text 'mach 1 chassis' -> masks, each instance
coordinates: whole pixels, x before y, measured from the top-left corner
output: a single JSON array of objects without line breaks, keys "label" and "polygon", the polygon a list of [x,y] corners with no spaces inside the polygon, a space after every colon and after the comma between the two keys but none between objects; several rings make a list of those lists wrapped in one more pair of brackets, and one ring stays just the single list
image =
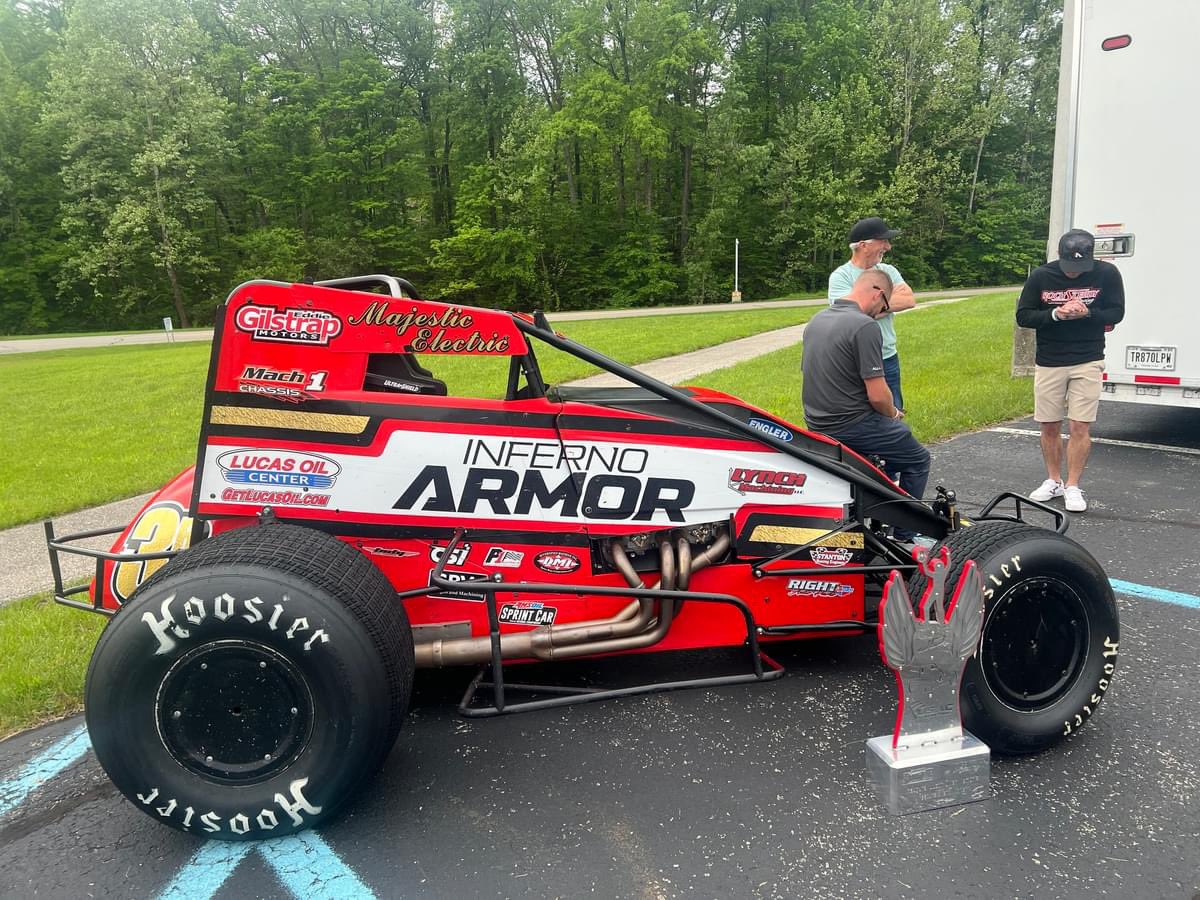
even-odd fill
[{"label": "text 'mach 1 chassis'", "polygon": [[[1074,732],[1094,713],[1112,679],[1118,646],[1117,611],[1109,583],[1095,559],[1065,535],[1064,514],[1003,493],[972,523],[960,522],[948,490],[928,504],[903,492],[871,463],[839,444],[716,391],[669,387],[553,332],[545,318],[425,301],[402,279],[370,276],[309,285],[254,281],[238,287],[217,314],[196,465],[155,494],[108,553],[81,548],[78,540],[111,532],[47,537],[60,602],[114,615],[95,648],[86,682],[86,715],[95,755],[119,789],[144,812],[177,829],[228,840],[279,836],[332,817],[384,761],[409,704],[414,667],[480,666],[459,710],[466,716],[486,716],[674,688],[770,680],[784,672],[764,651],[774,641],[874,630],[882,584],[893,569],[907,575],[911,597],[921,598],[926,579],[889,529],[912,529],[950,548],[955,571],[975,559],[985,586],[985,622],[980,646],[961,680],[960,703],[966,727],[1001,754],[1037,751]],[[513,664],[712,647],[745,647],[746,673],[606,690],[512,683]],[[452,355],[508,368],[505,398],[455,397],[425,362]],[[534,345],[574,356],[629,381],[626,387],[547,386]],[[56,558],[63,551],[95,557],[96,577],[89,587],[64,590]],[[1021,513],[1032,506],[1055,517],[1054,531],[1026,525]],[[1015,515],[992,512],[1001,499],[1015,503]]]}]

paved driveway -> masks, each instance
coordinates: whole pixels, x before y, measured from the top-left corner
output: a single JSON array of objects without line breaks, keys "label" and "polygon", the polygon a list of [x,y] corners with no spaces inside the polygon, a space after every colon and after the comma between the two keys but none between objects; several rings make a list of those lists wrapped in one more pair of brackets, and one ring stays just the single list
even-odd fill
[{"label": "paved driveway", "polygon": [[[1118,675],[1100,711],[1070,743],[1036,757],[994,762],[991,801],[895,819],[881,809],[864,775],[863,741],[890,729],[895,711],[894,681],[878,662],[873,637],[800,643],[775,654],[790,672],[774,684],[668,694],[484,721],[462,721],[453,712],[466,675],[422,672],[412,716],[371,790],[325,831],[252,846],[205,843],[158,826],[115,794],[87,749],[76,718],[0,743],[0,896],[229,897],[551,897],[589,895],[604,897],[1193,897],[1200,888],[1200,732],[1193,712],[1200,701],[1200,645],[1198,455],[1109,442],[1095,446],[1088,478],[1093,510],[1073,521],[1070,534],[1094,552],[1121,588],[1122,654]],[[1042,479],[1034,427],[1027,422],[955,439],[935,448],[934,478],[976,501],[1006,487],[1029,490]],[[1110,440],[1200,448],[1200,414],[1106,406],[1098,432]],[[737,663],[726,654],[704,654],[642,663],[685,675]],[[596,665],[610,679],[627,673],[628,663]]]}]

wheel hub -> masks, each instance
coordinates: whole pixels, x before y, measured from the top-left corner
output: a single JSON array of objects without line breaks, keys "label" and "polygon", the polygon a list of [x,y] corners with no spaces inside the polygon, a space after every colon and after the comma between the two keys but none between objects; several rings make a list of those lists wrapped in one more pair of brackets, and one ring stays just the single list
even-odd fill
[{"label": "wheel hub", "polygon": [[1030,712],[1050,706],[1071,688],[1082,670],[1086,655],[1087,615],[1083,601],[1069,585],[1052,578],[1033,578],[1023,582],[1002,598],[989,616],[981,649],[981,664],[987,684],[1001,701],[1018,710]]},{"label": "wheel hub", "polygon": [[169,670],[160,685],[156,705],[158,731],[166,749],[179,764],[197,775],[229,783],[248,784],[268,779],[291,764],[308,743],[313,721],[313,702],[303,675],[289,659],[263,644],[237,640],[207,643],[179,659]]}]

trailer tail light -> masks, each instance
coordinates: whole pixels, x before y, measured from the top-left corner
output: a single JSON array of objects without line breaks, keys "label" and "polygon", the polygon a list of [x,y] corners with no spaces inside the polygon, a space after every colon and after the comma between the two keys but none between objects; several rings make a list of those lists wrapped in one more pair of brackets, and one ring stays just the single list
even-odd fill
[{"label": "trailer tail light", "polygon": [[1117,36],[1109,37],[1102,42],[1102,50],[1107,51],[1122,49],[1129,46],[1133,40],[1130,35],[1126,34]]},{"label": "trailer tail light", "polygon": [[1163,376],[1135,375],[1133,379],[1135,384],[1175,385],[1181,385],[1181,378],[1176,376]]}]

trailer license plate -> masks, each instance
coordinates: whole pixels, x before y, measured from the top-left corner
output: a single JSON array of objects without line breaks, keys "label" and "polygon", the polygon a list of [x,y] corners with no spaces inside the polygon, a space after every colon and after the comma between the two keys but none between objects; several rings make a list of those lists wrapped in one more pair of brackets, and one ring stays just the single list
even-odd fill
[{"label": "trailer license plate", "polygon": [[1133,369],[1174,371],[1176,364],[1176,347],[1171,347],[1126,346],[1126,369]]}]

